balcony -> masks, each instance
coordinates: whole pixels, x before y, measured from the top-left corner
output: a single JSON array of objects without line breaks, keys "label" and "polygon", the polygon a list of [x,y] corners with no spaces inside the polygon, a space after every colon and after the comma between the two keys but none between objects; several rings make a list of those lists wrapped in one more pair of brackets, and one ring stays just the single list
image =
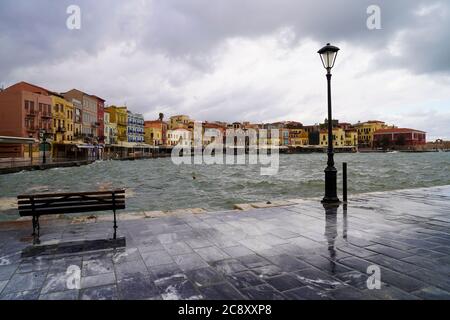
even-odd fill
[{"label": "balcony", "polygon": [[27,110],[26,116],[29,117],[35,117],[37,112],[33,109],[31,110]]},{"label": "balcony", "polygon": [[65,133],[66,132],[66,128],[64,127],[58,127],[56,130],[56,132],[63,133]]},{"label": "balcony", "polygon": [[47,112],[43,112],[42,114],[41,112],[41,117],[44,118],[48,118],[46,119],[51,118],[52,118],[52,114]]}]

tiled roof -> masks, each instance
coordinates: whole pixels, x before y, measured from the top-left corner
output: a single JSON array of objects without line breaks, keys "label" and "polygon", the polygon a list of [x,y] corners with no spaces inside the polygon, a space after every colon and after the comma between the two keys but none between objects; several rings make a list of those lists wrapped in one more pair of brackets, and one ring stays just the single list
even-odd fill
[{"label": "tiled roof", "polygon": [[393,133],[408,133],[412,132],[425,133],[424,131],[416,130],[417,129],[403,128],[389,128],[387,129],[381,129],[377,130],[374,134],[378,134]]}]

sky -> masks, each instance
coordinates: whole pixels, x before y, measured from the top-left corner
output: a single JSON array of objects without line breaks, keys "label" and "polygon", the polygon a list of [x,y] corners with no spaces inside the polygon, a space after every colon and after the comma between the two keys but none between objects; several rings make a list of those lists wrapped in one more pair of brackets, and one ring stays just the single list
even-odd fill
[{"label": "sky", "polygon": [[[450,2],[446,0],[311,0],[94,0],[0,0],[0,85],[6,87],[20,81],[26,81],[60,92],[76,88],[104,98],[109,105],[125,105],[133,111],[143,113],[146,119],[156,119],[160,111],[167,117],[177,114],[187,114],[197,120],[268,122],[288,120],[311,124],[323,122],[327,114],[326,77],[317,51],[328,42],[341,48],[332,72],[333,118],[352,123],[369,120],[382,120],[390,124],[427,131],[427,140],[450,137]],[[81,14],[80,29],[68,29],[66,22],[70,16],[66,9],[71,5],[78,5]],[[374,11],[367,11],[372,4],[380,7],[380,29],[367,28],[367,20],[372,21]]]}]

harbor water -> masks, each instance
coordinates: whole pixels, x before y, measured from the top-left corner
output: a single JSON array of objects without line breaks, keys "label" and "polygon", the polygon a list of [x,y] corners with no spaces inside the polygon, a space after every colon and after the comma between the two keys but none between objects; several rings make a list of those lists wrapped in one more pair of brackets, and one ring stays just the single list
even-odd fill
[{"label": "harbor water", "polygon": [[[79,167],[57,168],[39,171],[26,171],[0,176],[0,220],[16,219],[18,215],[16,209],[16,195],[21,194],[56,192],[89,191],[123,188],[127,190],[127,211],[143,211],[166,210],[197,207],[215,211],[232,209],[234,204],[240,203],[298,198],[319,197],[323,195],[326,154],[280,154],[278,174],[270,176],[261,175],[261,165],[175,165],[170,158],[164,158],[130,161],[99,161],[89,165]],[[336,166],[339,172],[338,179],[339,189],[342,183],[341,174],[342,162],[348,162],[348,194],[446,185],[450,185],[450,152],[416,153],[400,153],[371,153],[335,154]]]}]

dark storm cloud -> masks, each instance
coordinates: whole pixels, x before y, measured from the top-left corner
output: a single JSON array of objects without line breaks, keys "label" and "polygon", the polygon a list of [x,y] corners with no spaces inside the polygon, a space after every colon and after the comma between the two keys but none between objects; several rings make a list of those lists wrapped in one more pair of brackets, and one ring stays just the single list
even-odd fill
[{"label": "dark storm cloud", "polygon": [[[403,66],[417,72],[450,72],[450,45],[447,40],[450,36],[450,4],[446,1],[427,1],[405,0],[385,1],[363,0],[333,0],[311,1],[281,0],[221,0],[217,1],[199,0],[175,0],[171,1],[156,1],[149,27],[143,41],[153,47],[160,48],[173,55],[189,55],[201,53],[209,50],[225,38],[232,37],[257,37],[282,27],[292,27],[296,34],[298,40],[309,38],[322,42],[348,42],[380,52],[377,67]],[[382,30],[369,30],[366,25],[368,5],[378,5],[381,9]],[[401,40],[402,58],[396,58],[384,50],[395,38],[400,31],[405,34]],[[435,12],[425,16],[419,16],[415,13],[419,8],[436,6]],[[443,12],[447,15],[438,15]]]},{"label": "dark storm cloud", "polygon": [[[113,1],[102,0],[90,1],[60,0],[39,0],[35,1],[25,0],[17,0],[11,1],[5,0],[0,2],[0,74],[4,75],[15,68],[43,64],[53,63],[71,56],[76,53],[84,52],[90,55],[94,55],[109,43],[122,40],[132,36],[132,30],[127,28],[127,19],[132,18],[125,13],[121,16],[120,11],[115,8]],[[78,4],[82,9],[82,30],[72,31],[66,28],[66,21],[69,15],[65,11],[70,4]]]},{"label": "dark storm cloud", "polygon": [[[377,67],[404,67],[419,73],[450,71],[450,45],[447,41],[450,37],[449,1],[398,0],[394,1],[358,0],[318,0],[312,1],[290,0],[182,0],[128,1],[109,0],[83,1],[67,0],[57,1],[1,0],[0,5],[0,68],[1,80],[5,80],[9,72],[17,67],[53,63],[81,51],[93,55],[109,44],[132,39],[137,45],[137,49],[146,52],[159,52],[175,59],[183,59],[193,66],[202,67],[209,65],[209,54],[225,39],[232,37],[260,37],[282,27],[291,27],[295,32],[297,41],[312,39],[324,43],[330,41],[335,43],[346,42],[380,52]],[[71,4],[78,4],[82,10],[82,30],[70,32],[66,27],[66,7]],[[366,26],[366,8],[373,4],[381,6],[382,30],[368,30]],[[400,45],[401,55],[397,57],[386,51],[387,46],[397,37],[399,32],[403,32]],[[415,13],[422,6],[432,6],[438,4],[438,9],[428,15],[420,16]]]}]

